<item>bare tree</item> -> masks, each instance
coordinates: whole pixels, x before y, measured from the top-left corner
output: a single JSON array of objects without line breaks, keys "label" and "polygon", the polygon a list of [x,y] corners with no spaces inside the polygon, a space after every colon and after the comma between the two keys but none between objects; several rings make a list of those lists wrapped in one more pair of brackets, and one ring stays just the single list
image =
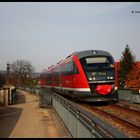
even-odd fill
[{"label": "bare tree", "polygon": [[14,61],[11,65],[10,67],[12,74],[12,78],[13,76],[15,80],[16,78],[16,83],[18,86],[22,86],[20,85],[25,84],[26,80],[31,78],[31,74],[33,70],[34,72],[34,68],[30,62],[25,60],[16,60],[18,61]]}]

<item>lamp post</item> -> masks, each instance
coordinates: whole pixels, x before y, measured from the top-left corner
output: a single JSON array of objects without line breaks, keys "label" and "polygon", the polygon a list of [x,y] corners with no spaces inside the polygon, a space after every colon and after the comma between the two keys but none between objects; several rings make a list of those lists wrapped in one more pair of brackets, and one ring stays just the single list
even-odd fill
[{"label": "lamp post", "polygon": [[6,85],[9,85],[9,78],[10,68],[10,64],[11,63],[7,62],[7,72],[6,81]]}]

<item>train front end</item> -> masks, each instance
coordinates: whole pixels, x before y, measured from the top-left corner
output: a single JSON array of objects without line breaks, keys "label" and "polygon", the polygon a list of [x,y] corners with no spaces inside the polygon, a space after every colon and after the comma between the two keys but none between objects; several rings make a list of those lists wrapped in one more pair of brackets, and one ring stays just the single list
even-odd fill
[{"label": "train front end", "polygon": [[87,51],[79,53],[79,59],[82,67],[87,79],[90,89],[90,96],[82,99],[89,101],[103,101],[118,102],[118,96],[117,89],[118,89],[117,85],[118,83],[117,72],[115,68],[115,62],[113,58],[109,53],[105,51],[95,50],[91,51]]}]

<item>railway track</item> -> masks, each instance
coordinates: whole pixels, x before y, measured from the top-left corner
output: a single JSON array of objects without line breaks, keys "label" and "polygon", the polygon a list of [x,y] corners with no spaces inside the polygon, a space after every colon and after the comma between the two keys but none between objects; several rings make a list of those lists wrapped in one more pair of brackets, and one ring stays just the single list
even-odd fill
[{"label": "railway track", "polygon": [[124,108],[116,105],[100,106],[95,106],[83,103],[77,103],[86,110],[92,113],[107,123],[111,125],[112,125],[112,127],[116,128],[120,131],[122,132],[130,138],[139,138],[140,136],[140,120],[139,115],[140,117],[140,112],[136,112],[136,111]]},{"label": "railway track", "polygon": [[140,112],[140,104],[136,104],[124,101],[118,101],[120,102],[116,104],[119,106],[121,106],[128,109],[134,110],[138,112]]},{"label": "railway track", "polygon": [[140,127],[140,119],[139,115],[140,117],[140,112],[127,108],[122,107],[122,106],[117,105],[113,104],[115,105],[102,106],[98,107],[95,107],[102,111],[106,112],[113,115],[114,116],[119,118],[123,120],[133,124],[139,127]]}]

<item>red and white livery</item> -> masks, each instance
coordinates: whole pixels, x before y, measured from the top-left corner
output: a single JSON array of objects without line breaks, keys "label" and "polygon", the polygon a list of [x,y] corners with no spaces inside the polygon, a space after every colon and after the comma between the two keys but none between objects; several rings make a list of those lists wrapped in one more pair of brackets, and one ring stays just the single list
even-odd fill
[{"label": "red and white livery", "polygon": [[87,50],[85,51],[75,52],[59,62],[55,65],[53,65],[42,71],[41,75],[40,76],[40,85],[42,88],[46,88],[57,93],[65,95],[70,96],[76,99],[88,101],[118,101],[118,96],[117,92],[118,86],[117,71],[115,67],[115,63],[113,58],[110,53],[100,50]]}]

